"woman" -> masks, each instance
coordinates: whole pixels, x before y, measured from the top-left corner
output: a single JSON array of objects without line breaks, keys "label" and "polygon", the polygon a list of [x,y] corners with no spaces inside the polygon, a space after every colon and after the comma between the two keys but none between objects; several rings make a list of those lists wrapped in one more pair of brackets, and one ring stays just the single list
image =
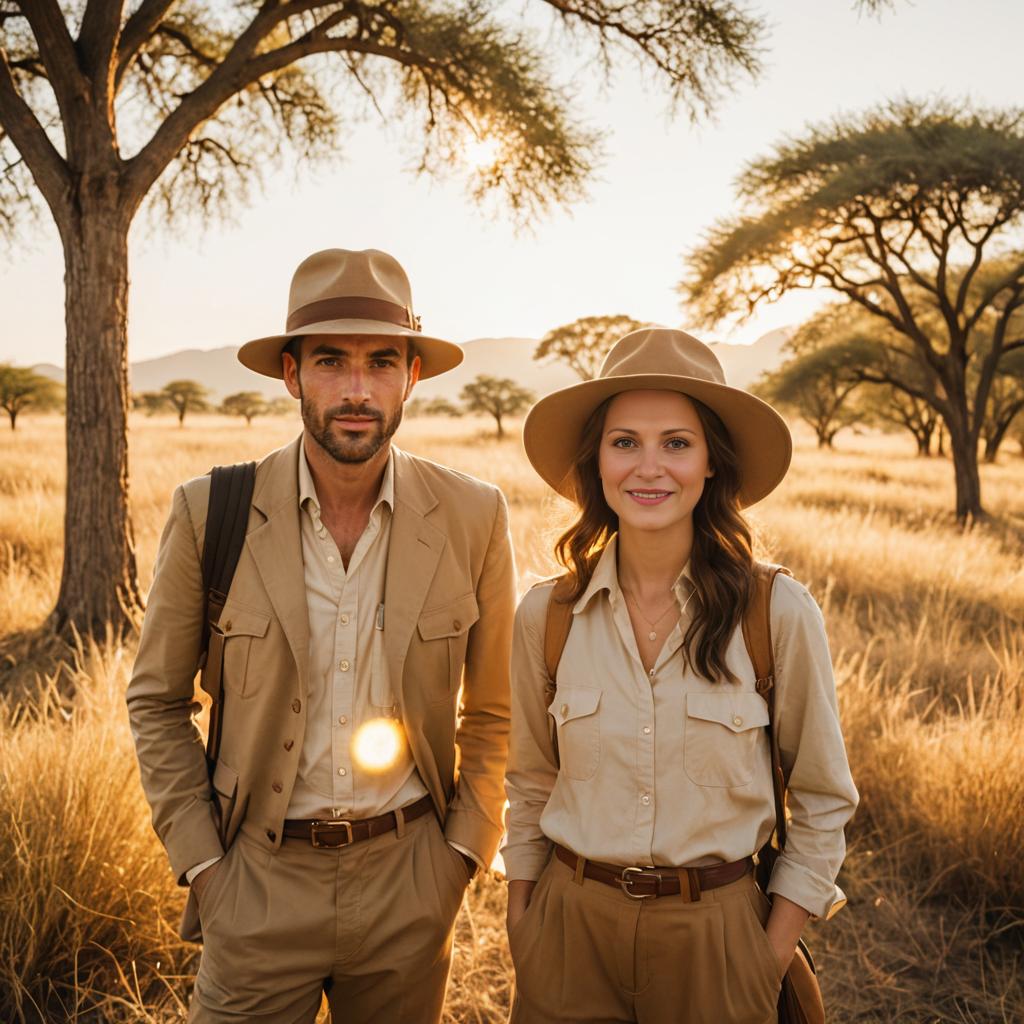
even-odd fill
[{"label": "woman", "polygon": [[577,518],[555,547],[560,562],[572,576],[572,625],[558,665],[554,698],[547,707],[544,641],[551,584],[531,589],[518,608],[514,638],[512,734],[507,780],[511,810],[504,858],[509,881],[508,932],[517,981],[514,1024],[633,1021],[643,1024],[763,1024],[775,1020],[778,990],[808,916],[828,917],[846,901],[834,881],[845,852],[843,829],[857,803],[838,720],[833,675],[820,611],[805,588],[784,574],[776,579],[771,598],[771,625],[776,667],[775,725],[788,782],[792,822],[765,896],[753,881],[750,856],[768,839],[775,824],[766,703],[757,692],[740,625],[753,573],[750,533],[739,510],[767,495],[784,477],[792,453],[788,430],[774,409],[727,384],[712,349],[681,331],[649,328],[630,333],[612,348],[598,378],[552,394],[532,408],[523,434],[527,455],[543,479],[578,506]]}]

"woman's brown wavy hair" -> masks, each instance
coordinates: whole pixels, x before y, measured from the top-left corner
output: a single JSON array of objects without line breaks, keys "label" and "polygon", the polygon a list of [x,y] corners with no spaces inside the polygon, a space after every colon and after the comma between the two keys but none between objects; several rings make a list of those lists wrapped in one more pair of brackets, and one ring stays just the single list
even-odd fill
[{"label": "woman's brown wavy hair", "polygon": [[[711,682],[736,679],[726,664],[726,649],[748,603],[753,571],[751,532],[741,512],[739,500],[740,481],[737,457],[729,434],[718,415],[696,399],[686,396],[693,404],[703,427],[713,474],[705,483],[704,491],[693,512],[694,541],[689,565],[699,602],[683,641],[684,658],[699,674]],[[594,410],[583,429],[577,455],[569,475],[579,512],[576,519],[555,544],[556,559],[576,580],[570,600],[577,600],[587,587],[601,552],[618,529],[618,517],[606,503],[597,461],[609,398]]]}]

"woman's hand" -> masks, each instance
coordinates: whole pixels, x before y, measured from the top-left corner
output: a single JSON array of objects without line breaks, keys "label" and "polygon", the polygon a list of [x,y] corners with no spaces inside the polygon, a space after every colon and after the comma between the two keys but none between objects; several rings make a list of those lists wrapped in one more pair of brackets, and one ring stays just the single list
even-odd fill
[{"label": "woman's hand", "polygon": [[795,903],[776,893],[772,898],[772,908],[765,929],[768,938],[778,960],[780,978],[786,973],[794,956],[797,944],[804,926],[810,915],[807,911]]},{"label": "woman's hand", "polygon": [[524,880],[509,880],[508,885],[508,896],[506,926],[509,935],[528,907],[536,882]]}]

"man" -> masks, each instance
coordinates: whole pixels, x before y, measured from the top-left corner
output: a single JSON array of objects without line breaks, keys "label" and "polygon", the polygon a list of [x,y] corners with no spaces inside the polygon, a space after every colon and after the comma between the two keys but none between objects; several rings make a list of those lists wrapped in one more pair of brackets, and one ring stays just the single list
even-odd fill
[{"label": "man", "polygon": [[128,700],[143,785],[178,882],[191,886],[181,934],[205,941],[190,1014],[195,1021],[313,1022],[325,990],[336,1022],[427,1022],[439,1020],[450,963],[453,925],[465,887],[477,867],[489,865],[501,834],[508,719],[508,670],[515,584],[505,501],[497,488],[398,450],[390,444],[416,380],[452,369],[463,357],[459,347],[420,333],[405,272],[387,253],[331,249],[302,262],[292,281],[286,332],[243,345],[238,359],[256,372],[284,379],[291,395],[301,400],[302,436],[259,462],[243,549],[216,629],[224,694],[222,739],[211,779],[194,721],[194,682],[203,636],[202,552],[210,476],[179,486],[162,539]]}]

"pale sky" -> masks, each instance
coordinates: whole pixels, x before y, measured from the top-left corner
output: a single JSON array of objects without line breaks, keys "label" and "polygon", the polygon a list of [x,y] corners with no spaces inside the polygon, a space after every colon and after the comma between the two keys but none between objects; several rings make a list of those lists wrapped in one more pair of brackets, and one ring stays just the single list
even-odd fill
[{"label": "pale sky", "polygon": [[[586,315],[625,313],[641,320],[686,326],[674,290],[683,270],[682,255],[717,218],[734,211],[733,181],[746,160],[769,151],[774,143],[840,111],[858,111],[891,97],[942,94],[997,106],[1020,104],[1024,4],[1000,0],[916,0],[880,17],[857,15],[850,0],[780,0],[753,4],[773,19],[764,74],[755,84],[741,79],[713,122],[692,126],[684,115],[672,120],[665,95],[626,66],[606,89],[581,56],[566,54],[560,65],[578,90],[587,122],[608,129],[607,158],[584,203],[550,215],[529,233],[517,235],[509,221],[488,219],[465,198],[460,184],[413,177],[403,132],[373,121],[356,128],[343,142],[341,163],[296,175],[291,167],[268,175],[267,188],[228,225],[192,219],[167,229],[140,218],[132,235],[129,356],[133,362],[188,348],[217,348],[283,329],[290,276],[301,259],[322,247],[381,248],[394,254],[408,271],[425,332],[458,341],[497,336],[539,337],[552,327]],[[9,250],[0,250],[0,361],[64,363],[63,268],[56,232],[47,214]],[[722,340],[751,342],[770,329],[803,320],[822,299],[802,294],[763,311],[753,322],[717,333]]]}]

